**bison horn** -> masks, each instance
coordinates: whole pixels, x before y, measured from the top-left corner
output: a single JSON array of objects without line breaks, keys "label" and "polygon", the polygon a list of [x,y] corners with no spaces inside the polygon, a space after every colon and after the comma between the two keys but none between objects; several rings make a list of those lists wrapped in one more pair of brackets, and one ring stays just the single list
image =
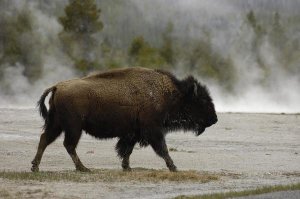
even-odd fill
[{"label": "bison horn", "polygon": [[196,83],[194,83],[194,95],[197,96],[197,91],[198,93],[197,88],[198,88]]}]

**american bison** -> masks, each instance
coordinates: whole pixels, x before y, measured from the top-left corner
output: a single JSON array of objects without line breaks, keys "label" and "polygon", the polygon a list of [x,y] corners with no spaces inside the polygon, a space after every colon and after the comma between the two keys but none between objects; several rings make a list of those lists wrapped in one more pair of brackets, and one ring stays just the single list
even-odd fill
[{"label": "american bison", "polygon": [[[205,128],[209,127],[217,122],[217,117],[212,99],[206,87],[202,85],[194,78],[190,76],[182,80],[179,80],[169,72],[142,68],[124,68],[95,74],[85,77],[61,82],[45,90],[38,102],[40,114],[45,119],[44,132],[41,136],[36,155],[32,163],[31,171],[38,171],[40,162],[44,151],[48,145],[54,141],[63,131],[65,132],[64,145],[75,165],[77,171],[90,171],[82,163],[77,155],[75,150],[81,136],[83,130],[87,133],[99,139],[114,138],[119,138],[115,148],[119,156],[122,160],[122,168],[125,170],[130,170],[129,161],[130,156],[136,143],[138,143],[142,146],[151,146],[158,156],[164,159],[170,171],[176,171],[176,167],[169,155],[165,140],[165,136],[167,132],[177,130],[192,131],[199,135],[204,132]],[[46,96],[51,92],[53,92],[49,100],[49,109],[48,111],[44,103]]]}]

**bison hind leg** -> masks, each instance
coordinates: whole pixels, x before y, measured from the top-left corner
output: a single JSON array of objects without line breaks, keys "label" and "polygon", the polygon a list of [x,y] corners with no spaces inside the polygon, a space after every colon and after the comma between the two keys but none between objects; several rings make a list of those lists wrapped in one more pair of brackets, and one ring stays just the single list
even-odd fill
[{"label": "bison hind leg", "polygon": [[129,159],[135,145],[137,141],[135,139],[125,138],[127,137],[121,137],[117,143],[115,148],[118,154],[118,155],[122,160],[122,167],[124,171],[129,171],[131,170],[130,165]]},{"label": "bison hind leg", "polygon": [[41,134],[37,152],[35,156],[35,157],[31,163],[32,163],[31,171],[36,172],[40,171],[39,170],[39,165],[41,161],[43,154],[47,146],[50,144],[61,134],[62,130],[59,126],[51,121],[47,123],[45,123],[44,133],[42,134]]}]

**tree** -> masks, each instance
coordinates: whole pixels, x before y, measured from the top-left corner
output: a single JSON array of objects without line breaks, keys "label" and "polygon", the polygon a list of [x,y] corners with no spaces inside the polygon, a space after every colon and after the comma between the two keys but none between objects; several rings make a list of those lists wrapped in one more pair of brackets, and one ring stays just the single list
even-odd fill
[{"label": "tree", "polygon": [[258,23],[255,15],[253,11],[251,9],[247,15],[247,20],[248,24],[252,27],[253,31],[257,34],[256,35],[260,36],[265,33],[265,31],[262,26]]},{"label": "tree", "polygon": [[253,11],[252,10],[247,14],[246,19],[247,24],[251,27],[255,34],[256,39],[255,40],[254,45],[256,46],[260,44],[261,42],[262,37],[264,36],[266,32],[264,28],[259,24]]},{"label": "tree", "polygon": [[189,70],[198,73],[202,78],[212,79],[216,81],[225,89],[229,91],[233,91],[234,84],[236,79],[236,73],[235,68],[233,62],[229,56],[225,58],[219,53],[213,50],[211,40],[210,33],[205,33],[206,35],[204,38],[198,41],[194,41],[193,48],[190,55],[188,56]]},{"label": "tree", "polygon": [[137,36],[139,37],[134,38],[129,49],[128,53],[131,60],[130,61],[132,64],[137,65],[143,67],[156,67],[154,68],[160,67],[167,64],[166,63],[165,61],[162,57],[157,49],[150,46],[150,44],[144,40],[145,39],[141,36]]},{"label": "tree", "polygon": [[139,36],[133,39],[129,50],[129,54],[132,58],[136,59],[138,56],[140,52],[143,48],[149,48],[149,44],[146,42],[145,42],[143,37],[141,36]]},{"label": "tree", "polygon": [[70,0],[70,4],[65,8],[65,12],[66,16],[61,17],[60,16],[59,21],[63,26],[65,32],[73,33],[78,34],[92,34],[102,30],[103,27],[103,23],[99,20],[100,16],[101,10],[97,8],[95,1],[96,0]]},{"label": "tree", "polygon": [[93,66],[97,65],[94,57],[95,40],[92,35],[99,32],[103,29],[103,24],[100,20],[100,16],[101,10],[97,8],[95,0],[69,0],[70,2],[65,9],[65,16],[59,17],[59,22],[63,27],[63,31],[60,35],[61,40],[63,44],[65,51],[68,55],[75,63],[75,67],[82,72],[85,73],[90,70]]},{"label": "tree", "polygon": [[30,11],[26,5],[22,10],[16,12],[13,16],[3,14],[0,18],[0,24],[1,28],[0,35],[0,46],[1,50],[0,61],[0,79],[3,74],[2,70],[3,70],[8,66],[16,66],[18,62],[24,67],[23,74],[29,79],[30,83],[39,78],[42,72],[42,53],[40,43],[38,36],[33,29],[33,22],[34,18],[30,13]]},{"label": "tree", "polygon": [[253,11],[252,10],[247,14],[246,19],[246,23],[250,26],[253,31],[254,35],[253,41],[251,45],[251,50],[255,57],[257,63],[264,72],[264,77],[268,76],[268,68],[265,63],[265,62],[260,53],[261,44],[263,43],[263,39],[266,34],[266,30],[264,29],[262,25],[259,24]]},{"label": "tree", "polygon": [[277,11],[274,15],[272,26],[270,34],[270,41],[278,50],[282,50],[287,40],[287,38],[285,34],[285,31],[281,23],[281,18],[279,13]]}]

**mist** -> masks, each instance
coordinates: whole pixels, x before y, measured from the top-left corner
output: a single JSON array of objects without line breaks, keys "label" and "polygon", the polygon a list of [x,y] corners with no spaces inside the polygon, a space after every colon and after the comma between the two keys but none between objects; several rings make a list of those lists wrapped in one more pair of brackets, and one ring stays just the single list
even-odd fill
[{"label": "mist", "polygon": [[[205,83],[209,89],[214,100],[217,112],[241,112],[300,113],[300,107],[300,0],[285,1],[277,0],[250,0],[246,1],[224,0],[211,1],[205,0],[167,0],[163,1],[155,0],[104,1],[98,0],[97,5],[101,10],[101,19],[104,25],[103,30],[93,36],[100,46],[105,42],[109,43],[112,52],[110,56],[121,55],[117,66],[131,66],[129,59],[125,55],[133,39],[138,36],[143,36],[145,40],[155,48],[159,48],[162,43],[162,35],[171,22],[173,28],[170,34],[176,54],[174,63],[167,69],[182,77],[192,74],[201,82]],[[35,0],[26,2],[15,0],[3,0],[0,4],[0,24],[6,25],[16,21],[15,13],[26,12],[31,20],[31,28],[17,35],[17,40],[22,55],[26,53],[26,61],[19,59],[7,59],[5,52],[5,42],[10,29],[0,31],[0,107],[34,107],[43,90],[60,81],[83,75],[73,67],[74,62],[65,52],[59,37],[63,29],[57,18],[64,15],[64,8],[70,2],[56,0],[43,2]],[[201,59],[201,54],[197,54],[199,40],[210,47],[213,56],[211,60],[220,59],[215,72],[210,76],[203,72],[205,63]],[[96,70],[103,70],[107,69],[103,60],[106,58],[103,52],[96,47],[93,56],[97,57],[98,62],[102,64]],[[278,21],[280,30],[278,34],[273,29],[277,27],[274,23],[275,13],[279,13]],[[191,66],[190,57],[193,57],[194,67]],[[251,10],[256,18],[251,17]]]}]

